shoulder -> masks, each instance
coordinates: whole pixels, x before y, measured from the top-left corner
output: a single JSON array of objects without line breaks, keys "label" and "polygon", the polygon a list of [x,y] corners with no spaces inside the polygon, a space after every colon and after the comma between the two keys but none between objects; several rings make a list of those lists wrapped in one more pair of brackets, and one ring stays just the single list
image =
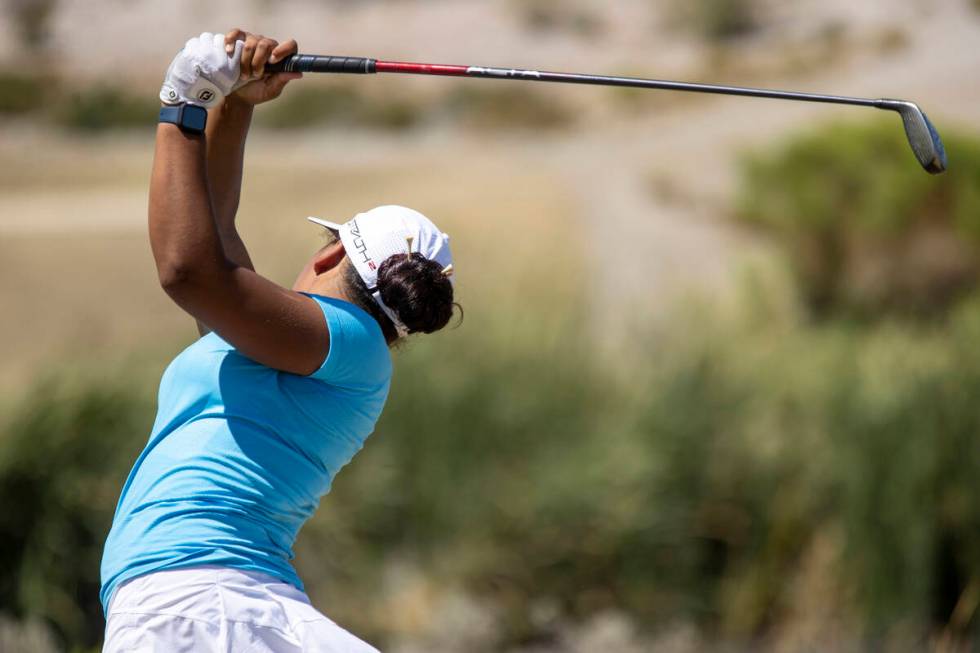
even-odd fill
[{"label": "shoulder", "polygon": [[324,315],[329,334],[329,349],[322,366],[310,376],[341,385],[368,385],[375,386],[389,383],[392,371],[392,364],[390,352],[380,327],[375,319],[365,311],[352,303],[334,298],[304,293],[318,304]]}]

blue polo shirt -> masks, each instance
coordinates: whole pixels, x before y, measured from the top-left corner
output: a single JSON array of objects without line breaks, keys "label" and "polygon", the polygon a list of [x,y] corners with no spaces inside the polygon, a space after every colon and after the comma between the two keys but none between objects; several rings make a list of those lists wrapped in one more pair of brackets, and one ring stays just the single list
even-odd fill
[{"label": "blue polo shirt", "polygon": [[388,347],[377,322],[361,308],[340,300],[310,294],[323,311],[330,336],[329,354],[320,369],[307,377],[278,371],[246,358],[214,332],[203,337],[178,355],[165,371],[160,384],[157,417],[145,449],[138,458],[122,490],[102,559],[100,599],[106,611],[114,589],[124,580],[156,571],[201,565],[219,565],[265,573],[302,589],[302,584],[289,561],[294,557],[292,547],[301,526],[311,517],[336,474],[355,455],[374,428],[388,394],[392,370]]}]

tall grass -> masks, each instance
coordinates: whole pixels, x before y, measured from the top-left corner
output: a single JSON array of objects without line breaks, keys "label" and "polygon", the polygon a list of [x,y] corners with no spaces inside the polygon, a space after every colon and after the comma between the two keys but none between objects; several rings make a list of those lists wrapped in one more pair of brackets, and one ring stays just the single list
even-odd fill
[{"label": "tall grass", "polygon": [[[317,603],[340,621],[382,643],[393,637],[388,576],[394,560],[411,560],[436,597],[440,587],[460,587],[493,609],[496,639],[485,643],[487,651],[549,636],[549,627],[531,619],[541,605],[553,605],[570,622],[606,611],[620,611],[652,631],[678,621],[694,623],[710,637],[749,642],[768,637],[800,611],[799,587],[815,576],[833,589],[832,615],[855,625],[851,636],[868,643],[902,624],[922,642],[933,629],[945,627],[968,586],[980,576],[980,417],[974,402],[980,394],[980,304],[961,307],[945,330],[887,324],[871,330],[795,324],[774,316],[714,319],[715,328],[685,328],[674,337],[631,352],[629,381],[597,359],[588,340],[570,330],[549,347],[510,346],[474,329],[417,345],[400,354],[399,373],[385,416],[363,453],[338,478],[333,492],[300,539],[298,565]],[[93,377],[83,386],[39,385],[4,429],[0,465],[3,604],[17,616],[42,616],[66,641],[90,645],[98,641],[101,619],[97,599],[99,554],[122,478],[145,439],[153,412],[144,390],[126,378]],[[973,615],[960,628],[976,628]]]},{"label": "tall grass", "polygon": [[[779,324],[772,316],[723,322],[716,332],[689,330],[655,349],[634,351],[633,363],[649,371],[620,386],[589,353],[587,342],[570,340],[552,356],[485,350],[486,358],[472,358],[472,342],[450,355],[467,373],[437,368],[397,387],[376,441],[341,481],[312,529],[301,565],[318,556],[343,560],[339,587],[328,581],[324,599],[365,630],[383,634],[385,626],[342,608],[351,583],[385,568],[375,557],[408,550],[432,573],[447,573],[499,609],[501,647],[543,636],[528,619],[538,604],[556,602],[571,620],[606,610],[621,610],[652,630],[678,620],[696,622],[705,632],[736,641],[766,637],[797,610],[795,590],[813,569],[835,589],[836,617],[857,624],[849,636],[869,642],[903,624],[924,641],[931,628],[944,626],[980,567],[980,511],[968,498],[980,492],[980,416],[969,404],[980,388],[980,359],[971,348],[980,328],[980,306],[972,305],[956,316],[949,333],[892,325],[872,330]],[[359,571],[346,564],[359,558],[328,535],[350,529],[360,534],[349,544],[372,543]],[[814,552],[822,547],[831,553],[814,563]]]},{"label": "tall grass", "polygon": [[153,404],[142,375],[132,374],[105,377],[94,371],[75,378],[49,378],[36,383],[12,417],[4,422],[0,445],[0,554],[4,561],[0,582],[0,606],[9,616],[39,618],[49,622],[64,642],[90,646],[101,639],[102,615],[98,599],[101,546],[108,531],[117,498],[127,471],[146,439],[153,417]]}]

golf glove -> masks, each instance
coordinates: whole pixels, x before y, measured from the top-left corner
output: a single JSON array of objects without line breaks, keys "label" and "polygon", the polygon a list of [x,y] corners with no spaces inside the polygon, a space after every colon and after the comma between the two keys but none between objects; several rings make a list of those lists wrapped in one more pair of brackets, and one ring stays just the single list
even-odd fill
[{"label": "golf glove", "polygon": [[233,54],[226,53],[224,35],[205,32],[199,36],[189,39],[168,68],[160,93],[160,100],[166,104],[176,104],[184,102],[210,108],[238,87],[240,69],[240,60],[244,42],[237,40]]}]

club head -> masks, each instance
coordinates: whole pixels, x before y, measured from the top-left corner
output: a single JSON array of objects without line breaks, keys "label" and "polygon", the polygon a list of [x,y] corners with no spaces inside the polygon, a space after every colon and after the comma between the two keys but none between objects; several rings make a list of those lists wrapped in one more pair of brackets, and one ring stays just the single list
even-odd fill
[{"label": "club head", "polygon": [[925,170],[932,174],[938,174],[945,171],[947,163],[945,148],[939,135],[932,123],[916,104],[907,101],[886,99],[879,101],[877,106],[882,109],[897,111],[901,115],[905,131],[911,147],[917,159]]}]

